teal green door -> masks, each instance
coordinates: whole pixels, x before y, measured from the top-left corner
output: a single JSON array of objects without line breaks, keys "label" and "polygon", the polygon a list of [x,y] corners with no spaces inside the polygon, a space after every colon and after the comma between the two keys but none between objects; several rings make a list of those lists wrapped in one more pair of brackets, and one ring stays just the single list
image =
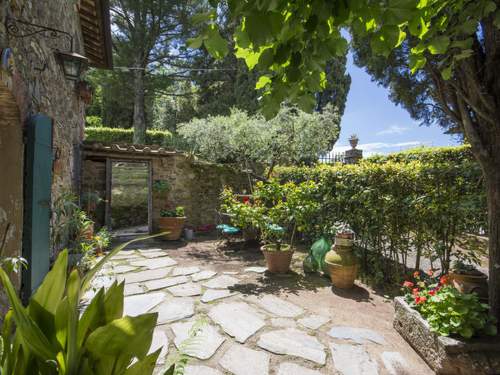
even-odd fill
[{"label": "teal green door", "polygon": [[37,288],[49,270],[50,252],[50,210],[52,175],[52,120],[44,115],[35,115],[28,121],[26,129],[25,174],[24,185],[24,215],[23,238],[23,256],[28,262],[28,267],[23,274],[23,297],[28,298]]}]

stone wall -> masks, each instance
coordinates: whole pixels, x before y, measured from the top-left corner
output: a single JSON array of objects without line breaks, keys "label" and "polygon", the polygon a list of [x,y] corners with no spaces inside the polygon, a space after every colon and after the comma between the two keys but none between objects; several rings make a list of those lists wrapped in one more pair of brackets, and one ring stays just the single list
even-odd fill
[{"label": "stone wall", "polygon": [[[180,153],[157,157],[134,159],[134,155],[130,155],[126,158],[122,155],[94,156],[84,153],[82,186],[80,191],[85,192],[93,191],[106,200],[106,177],[105,173],[106,157],[117,160],[146,160],[151,163],[152,173],[152,182],[159,181],[165,181],[168,185],[168,191],[160,192],[152,191],[152,205],[153,231],[157,230],[157,223],[161,209],[175,209],[178,205],[185,208],[187,219],[187,225],[195,227],[217,223],[216,211],[220,205],[219,195],[225,185],[231,186],[236,192],[249,191],[248,175],[229,166],[206,163],[193,160],[184,154]],[[99,213],[96,217],[98,225],[104,225],[104,207],[97,209]]]},{"label": "stone wall", "polygon": [[153,229],[156,230],[161,209],[175,209],[178,205],[185,208],[187,219],[187,225],[196,227],[217,222],[216,211],[220,205],[219,197],[224,185],[231,186],[236,192],[249,191],[248,175],[229,166],[194,161],[181,154],[175,156],[156,159],[152,161],[152,181],[161,180],[166,181],[170,187],[169,192],[153,193]]},{"label": "stone wall", "polygon": [[[84,105],[75,91],[75,83],[66,79],[59,63],[55,59],[54,48],[61,47],[56,43],[68,43],[39,35],[23,38],[15,38],[7,34],[5,23],[8,16],[31,23],[52,27],[63,30],[73,35],[75,52],[84,54],[77,10],[75,1],[61,0],[42,1],[38,0],[0,0],[0,49],[4,52],[10,49],[11,59],[2,61],[0,69],[0,97],[5,98],[0,105],[0,116],[2,123],[0,131],[0,156],[4,163],[11,157],[15,159],[7,169],[0,165],[4,178],[9,181],[9,190],[2,185],[0,204],[0,231],[7,221],[16,225],[13,234],[9,239],[7,255],[20,255],[22,247],[23,177],[23,161],[24,149],[22,132],[27,119],[34,114],[41,113],[53,118],[53,146],[54,160],[52,190],[52,202],[64,189],[75,190],[78,185],[79,165],[76,151],[83,138],[84,114]],[[16,113],[15,117],[5,121],[7,113]],[[1,300],[0,305],[7,306]]]}]

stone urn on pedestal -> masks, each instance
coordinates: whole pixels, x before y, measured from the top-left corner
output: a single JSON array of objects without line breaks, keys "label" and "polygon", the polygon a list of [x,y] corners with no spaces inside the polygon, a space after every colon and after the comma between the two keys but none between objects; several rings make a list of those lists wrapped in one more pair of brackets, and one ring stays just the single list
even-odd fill
[{"label": "stone urn on pedestal", "polygon": [[325,256],[325,264],[333,285],[336,287],[343,289],[352,288],[358,272],[358,264],[356,256],[353,254],[354,232],[349,229],[341,229],[336,233],[335,242],[331,249]]}]

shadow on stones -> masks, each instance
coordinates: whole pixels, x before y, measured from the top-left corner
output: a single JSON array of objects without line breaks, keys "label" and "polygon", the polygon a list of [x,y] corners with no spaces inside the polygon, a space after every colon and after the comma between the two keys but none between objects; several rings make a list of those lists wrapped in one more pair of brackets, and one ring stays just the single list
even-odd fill
[{"label": "shadow on stones", "polygon": [[336,287],[332,285],[331,288],[332,293],[342,298],[350,299],[359,302],[369,302],[373,300],[370,296],[370,292],[366,289],[358,285],[354,285],[354,287],[347,289],[341,289]]}]

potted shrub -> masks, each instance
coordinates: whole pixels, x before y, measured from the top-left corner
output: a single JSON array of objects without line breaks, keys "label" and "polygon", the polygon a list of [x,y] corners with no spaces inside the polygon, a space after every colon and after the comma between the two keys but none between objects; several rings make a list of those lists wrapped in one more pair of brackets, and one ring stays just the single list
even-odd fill
[{"label": "potted shrub", "polygon": [[451,283],[462,293],[467,293],[476,292],[480,297],[487,298],[487,292],[488,288],[487,283],[487,275],[478,270],[474,265],[466,263],[461,260],[456,260],[452,265],[452,269],[449,275]]},{"label": "potted shrub", "polygon": [[106,228],[101,228],[97,234],[95,235],[93,239],[95,248],[95,255],[99,256],[102,255],[109,245],[111,241],[110,235]]},{"label": "potted shrub", "polygon": [[222,193],[221,198],[223,202],[221,208],[223,212],[229,216],[231,224],[242,231],[245,241],[256,240],[259,236],[258,222],[262,217],[263,208],[255,204],[249,199],[240,200],[238,195],[235,195],[229,188],[225,188]]},{"label": "potted shrub", "polygon": [[292,258],[294,252],[292,246],[289,244],[284,243],[285,229],[276,224],[267,222],[260,226],[260,230],[264,244],[261,248],[261,250],[264,255],[269,273],[270,272],[275,273],[285,273],[289,271]]},{"label": "potted shrub", "polygon": [[325,267],[330,276],[333,285],[339,288],[350,288],[354,286],[354,282],[357,276],[358,268],[358,264],[357,259],[353,253],[354,233],[350,227],[346,224],[337,224],[335,228],[336,232],[335,239],[335,243],[329,252],[325,256]]},{"label": "potted shrub", "polygon": [[158,226],[161,232],[169,232],[163,236],[168,240],[179,240],[181,236],[184,225],[186,220],[184,208],[179,206],[174,210],[161,210],[160,215],[159,222]]}]

